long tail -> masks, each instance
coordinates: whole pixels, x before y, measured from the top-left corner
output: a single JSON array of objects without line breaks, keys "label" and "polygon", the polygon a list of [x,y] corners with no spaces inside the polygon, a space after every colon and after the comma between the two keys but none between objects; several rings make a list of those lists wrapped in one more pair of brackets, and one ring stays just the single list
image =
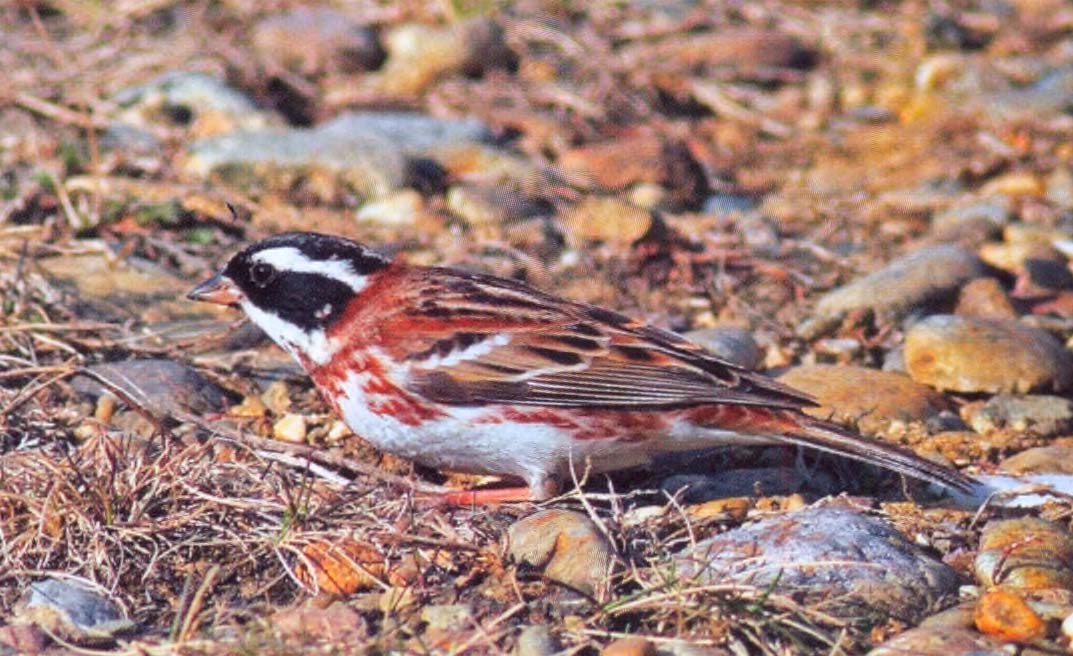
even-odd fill
[{"label": "long tail", "polygon": [[950,467],[930,461],[898,446],[865,437],[838,425],[813,418],[797,411],[785,410],[779,412],[775,428],[782,440],[872,464],[921,480],[941,485],[966,494],[974,494],[984,487],[982,483]]}]

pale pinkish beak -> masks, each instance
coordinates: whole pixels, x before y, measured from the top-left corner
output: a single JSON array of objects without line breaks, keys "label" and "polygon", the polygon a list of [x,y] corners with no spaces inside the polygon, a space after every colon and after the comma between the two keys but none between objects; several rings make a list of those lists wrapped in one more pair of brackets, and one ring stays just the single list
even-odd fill
[{"label": "pale pinkish beak", "polygon": [[241,292],[231,280],[218,273],[197,286],[186,295],[188,299],[223,305],[236,305],[242,300],[243,296]]}]

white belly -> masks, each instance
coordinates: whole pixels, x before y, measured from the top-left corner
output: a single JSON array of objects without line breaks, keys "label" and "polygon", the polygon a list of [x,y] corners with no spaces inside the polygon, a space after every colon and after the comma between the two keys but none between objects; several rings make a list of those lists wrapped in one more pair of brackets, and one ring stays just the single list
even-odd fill
[{"label": "white belly", "polygon": [[645,464],[660,452],[689,450],[721,445],[767,443],[765,439],[724,431],[698,430],[676,422],[665,436],[654,440],[574,439],[571,432],[546,423],[501,420],[501,409],[481,407],[439,406],[447,414],[415,424],[406,423],[391,415],[370,410],[388,399],[365,392],[365,373],[351,376],[343,386],[343,397],[339,404],[345,421],[358,435],[383,450],[431,467],[464,472],[515,476],[531,484],[540,483],[552,475],[569,482],[571,467],[579,478],[587,470],[591,473],[624,469]]}]

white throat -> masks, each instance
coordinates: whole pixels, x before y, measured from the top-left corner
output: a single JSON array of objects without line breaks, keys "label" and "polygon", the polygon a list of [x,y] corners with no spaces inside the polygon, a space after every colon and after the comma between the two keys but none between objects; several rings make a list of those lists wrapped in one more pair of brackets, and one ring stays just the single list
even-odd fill
[{"label": "white throat", "polygon": [[245,298],[241,303],[242,308],[250,319],[259,327],[277,344],[304,366],[306,360],[318,365],[323,365],[329,362],[336,348],[323,329],[307,331],[282,319],[274,313],[262,310]]}]

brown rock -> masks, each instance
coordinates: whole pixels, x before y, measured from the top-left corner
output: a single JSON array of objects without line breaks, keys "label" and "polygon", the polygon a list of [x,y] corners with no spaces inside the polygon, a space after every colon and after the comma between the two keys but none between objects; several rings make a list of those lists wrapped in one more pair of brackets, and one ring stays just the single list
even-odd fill
[{"label": "brown rock", "polygon": [[950,406],[942,395],[902,374],[854,366],[812,365],[794,368],[782,375],[779,381],[810,394],[819,401],[820,407],[807,410],[813,415],[825,418],[830,417],[843,422],[856,421],[861,430],[868,433],[883,432],[893,421],[910,422],[927,420]]},{"label": "brown rock", "polygon": [[684,145],[666,142],[654,133],[639,131],[619,136],[609,141],[579,147],[563,153],[557,163],[564,172],[578,176],[587,182],[591,181],[606,190],[620,191],[641,183],[654,184],[671,191],[668,198],[677,205],[698,204],[708,192],[707,180],[703,170]]},{"label": "brown rock", "polygon": [[1060,589],[1073,590],[1073,535],[1060,526],[1037,518],[1027,517],[1015,519],[990,521],[985,527],[981,536],[979,550],[974,562],[974,570],[980,585],[995,586],[1025,591]]},{"label": "brown rock", "polygon": [[676,36],[656,44],[640,44],[623,50],[623,58],[633,66],[642,67],[662,63],[669,63],[677,67],[737,65],[750,66],[805,66],[813,59],[814,54],[793,37],[783,32],[750,28],[725,28],[718,31]]},{"label": "brown rock", "polygon": [[265,17],[252,28],[251,43],[259,58],[281,68],[293,70],[304,75],[312,75],[334,70],[350,71],[373,68],[380,63],[383,55],[373,32],[344,13],[330,8],[297,7],[291,10]]},{"label": "brown rock", "polygon": [[598,197],[593,196],[585,199],[565,212],[563,219],[567,232],[567,238],[576,246],[581,246],[588,242],[596,241],[613,243],[627,246],[638,240],[648,232],[652,225],[653,220],[650,212],[613,197]]},{"label": "brown rock", "polygon": [[271,624],[275,631],[284,639],[308,640],[312,638],[331,643],[358,643],[368,637],[368,627],[363,617],[356,611],[341,603],[335,602],[325,608],[319,608],[312,604],[308,604],[280,611],[272,615]]},{"label": "brown rock", "polygon": [[1044,636],[1046,629],[1045,623],[1033,609],[1019,596],[1008,591],[998,589],[988,591],[979,599],[974,614],[974,621],[977,628],[986,635],[992,636],[1004,641],[1023,643],[1029,643]]},{"label": "brown rock", "polygon": [[153,358],[129,360],[91,365],[86,370],[87,374],[72,378],[72,385],[76,391],[91,397],[98,397],[103,394],[114,395],[122,401],[132,403],[156,417],[161,418],[180,413],[204,413],[219,412],[227,405],[228,393],[202,376],[198,371],[184,364],[170,360]]},{"label": "brown rock", "polygon": [[657,652],[654,644],[650,641],[641,637],[628,637],[617,639],[610,643],[600,652],[601,656],[656,656]]},{"label": "brown rock", "polygon": [[905,344],[906,367],[913,379],[940,389],[964,392],[1027,392],[1035,390],[1065,390],[1073,383],[1073,357],[1056,339],[1046,332],[1021,325],[1015,322],[945,315],[934,315],[913,325],[907,334]]},{"label": "brown rock", "polygon": [[[388,59],[378,71],[363,78],[359,92],[367,94],[381,94],[406,97],[420,94],[431,84],[443,77],[458,73],[477,74],[492,68],[508,65],[515,58],[503,40],[503,29],[498,23],[486,18],[475,18],[440,27],[416,23],[406,23],[390,28],[382,40]],[[326,96],[326,102],[335,107],[354,99],[351,91]]]},{"label": "brown rock", "polygon": [[546,577],[564,584],[601,599],[605,594],[607,581],[613,561],[612,549],[606,538],[593,521],[585,515],[567,510],[552,509],[539,512],[522,519],[510,527],[507,538],[510,554],[515,560],[541,569]]},{"label": "brown rock", "polygon": [[1016,319],[1018,315],[1012,304],[1008,295],[999,282],[993,278],[987,277],[973,279],[963,287],[959,295],[955,311],[956,315],[996,319]]},{"label": "brown rock", "polygon": [[1000,468],[1010,473],[1050,473],[1073,474],[1073,445],[1065,444],[1056,444],[1043,447],[1038,447],[1029,449],[1007,458],[1000,463]]},{"label": "brown rock", "polygon": [[759,346],[753,337],[750,331],[740,327],[728,325],[721,325],[708,328],[703,328],[687,332],[683,335],[692,341],[703,346],[717,356],[746,369],[754,369],[758,366],[763,355]]},{"label": "brown rock", "polygon": [[908,630],[890,639],[869,652],[867,656],[948,656],[968,654],[979,654],[979,656],[997,656],[1005,653],[1000,642],[979,634],[975,630],[973,619],[973,609],[967,605],[961,605],[930,617],[923,621],[919,627]]},{"label": "brown rock", "polygon": [[1032,240],[1026,240],[1017,242],[990,243],[982,245],[978,252],[980,259],[984,262],[996,268],[1013,273],[1018,273],[1024,271],[1026,262],[1033,259],[1044,260],[1058,259],[1059,255],[1056,250],[1048,244]]},{"label": "brown rock", "polygon": [[663,150],[663,142],[654,132],[642,132],[623,136],[604,142],[588,145],[565,151],[558,160],[558,165],[566,172],[584,177],[609,190],[622,190],[637,182],[660,182],[661,157]]},{"label": "brown rock", "polygon": [[816,303],[815,318],[798,329],[805,337],[816,337],[848,313],[861,310],[867,310],[885,317],[894,318],[929,301],[954,295],[965,282],[982,275],[985,271],[976,256],[958,247],[947,244],[939,244],[919,249],[893,261],[881,269],[829,292]]}]

